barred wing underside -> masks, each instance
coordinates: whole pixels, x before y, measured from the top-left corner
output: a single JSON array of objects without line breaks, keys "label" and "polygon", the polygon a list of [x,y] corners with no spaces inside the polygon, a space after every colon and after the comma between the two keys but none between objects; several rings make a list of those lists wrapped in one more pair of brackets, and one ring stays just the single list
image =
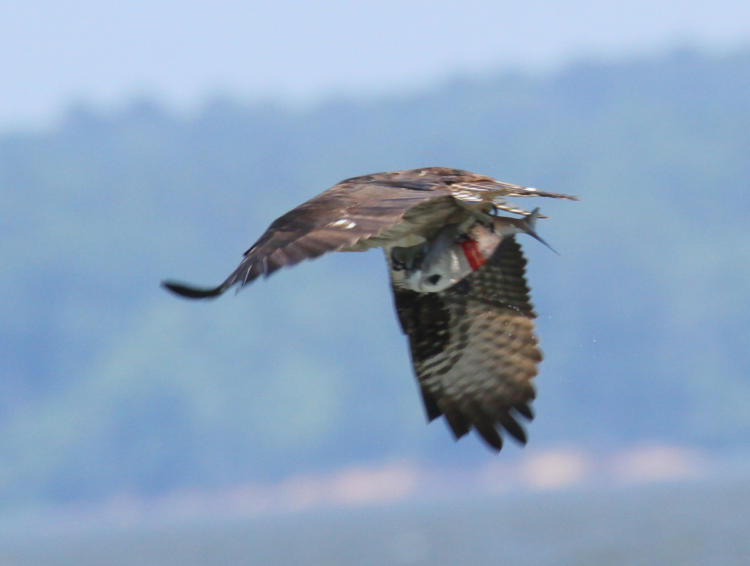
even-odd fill
[{"label": "barred wing underside", "polygon": [[487,262],[451,288],[438,293],[422,293],[393,287],[395,304],[403,330],[409,337],[412,360],[429,420],[444,414],[456,438],[461,437],[474,427],[488,444],[499,451],[502,447],[502,438],[496,427],[503,429],[524,444],[527,436],[517,419],[523,417],[530,420],[534,416],[528,404],[536,397],[531,381],[537,373],[537,365],[543,357],[534,332],[533,311],[525,278],[525,260],[518,244],[511,235],[503,239]]}]

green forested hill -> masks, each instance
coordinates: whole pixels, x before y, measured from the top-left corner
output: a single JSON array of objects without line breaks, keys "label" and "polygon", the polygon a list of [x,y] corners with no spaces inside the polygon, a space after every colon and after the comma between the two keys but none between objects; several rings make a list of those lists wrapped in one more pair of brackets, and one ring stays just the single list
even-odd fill
[{"label": "green forested hill", "polygon": [[[198,304],[177,300],[157,287],[165,276],[212,285],[222,279],[273,218],[344,177],[382,170],[440,165],[469,169],[509,181],[580,195],[581,203],[540,202],[549,217],[539,230],[561,253],[559,257],[530,239],[524,242],[546,358],[538,380],[537,420],[529,427],[532,446],[581,445],[595,449],[649,439],[695,444],[717,450],[747,450],[750,431],[750,228],[750,51],[718,56],[686,52],[614,63],[582,63],[541,79],[514,73],[451,81],[417,93],[364,100],[332,100],[307,110],[218,99],[186,118],[145,100],[108,115],[77,107],[54,132],[0,135],[0,255],[3,265],[0,340],[0,494],[3,501],[87,499],[118,491],[155,493],[181,486],[210,486],[385,459],[408,459],[449,464],[494,458],[473,438],[454,445],[442,422],[427,427],[391,303],[381,254],[340,254],[307,263],[217,301]],[[499,458],[512,458],[517,449],[510,445]]]}]

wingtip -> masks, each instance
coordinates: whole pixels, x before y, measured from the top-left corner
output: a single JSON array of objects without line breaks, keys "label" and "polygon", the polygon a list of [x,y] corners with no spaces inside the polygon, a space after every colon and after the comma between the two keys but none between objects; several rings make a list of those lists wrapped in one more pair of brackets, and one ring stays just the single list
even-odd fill
[{"label": "wingtip", "polygon": [[527,187],[527,190],[532,191],[537,194],[533,196],[540,196],[545,197],[558,198],[568,200],[579,201],[579,196],[562,193],[557,193],[545,191],[538,189],[534,187]]},{"label": "wingtip", "polygon": [[525,418],[530,421],[534,420],[535,416],[534,412],[532,408],[529,404],[525,402],[517,403],[513,408],[514,410]]},{"label": "wingtip", "polygon": [[202,298],[212,298],[221,295],[225,289],[222,285],[212,288],[198,288],[168,280],[160,282],[162,287],[177,295],[187,298],[195,299]]},{"label": "wingtip", "polygon": [[511,415],[507,414],[502,416],[499,420],[504,430],[508,432],[509,435],[521,445],[523,446],[527,444],[528,440],[527,432]]},{"label": "wingtip", "polygon": [[480,422],[476,422],[472,423],[478,433],[487,446],[489,448],[496,452],[500,452],[503,447],[503,441],[502,437],[497,430],[492,422],[488,421],[484,421]]}]

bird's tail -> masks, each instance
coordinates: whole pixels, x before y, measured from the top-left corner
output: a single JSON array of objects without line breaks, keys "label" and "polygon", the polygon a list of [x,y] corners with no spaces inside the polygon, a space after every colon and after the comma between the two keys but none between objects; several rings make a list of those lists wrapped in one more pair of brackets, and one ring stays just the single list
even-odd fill
[{"label": "bird's tail", "polygon": [[535,229],[536,221],[540,216],[539,207],[537,207],[528,215],[519,220],[518,223],[522,231],[528,234],[539,241],[555,253],[559,255],[559,252],[556,250],[542,238],[538,234]]}]

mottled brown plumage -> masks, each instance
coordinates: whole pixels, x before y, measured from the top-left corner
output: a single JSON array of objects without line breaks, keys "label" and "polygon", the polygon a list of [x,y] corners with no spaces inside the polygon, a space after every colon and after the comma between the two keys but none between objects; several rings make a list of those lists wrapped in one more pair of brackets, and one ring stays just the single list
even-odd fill
[{"label": "mottled brown plumage", "polygon": [[[517,418],[533,418],[529,404],[535,396],[532,380],[542,357],[534,332],[533,314],[524,272],[525,261],[513,234],[526,233],[538,238],[532,227],[538,215],[509,204],[504,197],[540,196],[571,199],[575,197],[509,184],[462,170],[434,167],[390,172],[347,179],[278,218],[246,253],[239,266],[218,287],[202,289],[167,281],[163,286],[187,298],[215,297],[234,285],[245,285],[261,275],[267,276],[280,268],[333,251],[360,251],[383,246],[389,265],[396,308],[402,328],[409,338],[412,358],[429,420],[444,415],[457,439],[474,427],[490,446],[498,450],[503,446],[498,427],[524,444],[527,437]],[[521,218],[497,216],[498,210],[518,214]]]},{"label": "mottled brown plumage", "polygon": [[473,425],[488,444],[499,450],[502,446],[502,439],[495,429],[496,422],[519,441],[525,444],[526,436],[516,419],[519,415],[531,419],[533,415],[528,405],[536,395],[530,380],[537,374],[537,364],[543,358],[534,333],[533,312],[524,275],[526,262],[514,237],[510,236],[503,239],[485,264],[448,289],[438,293],[420,293],[393,287],[396,308],[403,331],[409,336],[413,364],[420,386],[427,414],[430,421],[444,413],[456,438],[466,434]]}]

